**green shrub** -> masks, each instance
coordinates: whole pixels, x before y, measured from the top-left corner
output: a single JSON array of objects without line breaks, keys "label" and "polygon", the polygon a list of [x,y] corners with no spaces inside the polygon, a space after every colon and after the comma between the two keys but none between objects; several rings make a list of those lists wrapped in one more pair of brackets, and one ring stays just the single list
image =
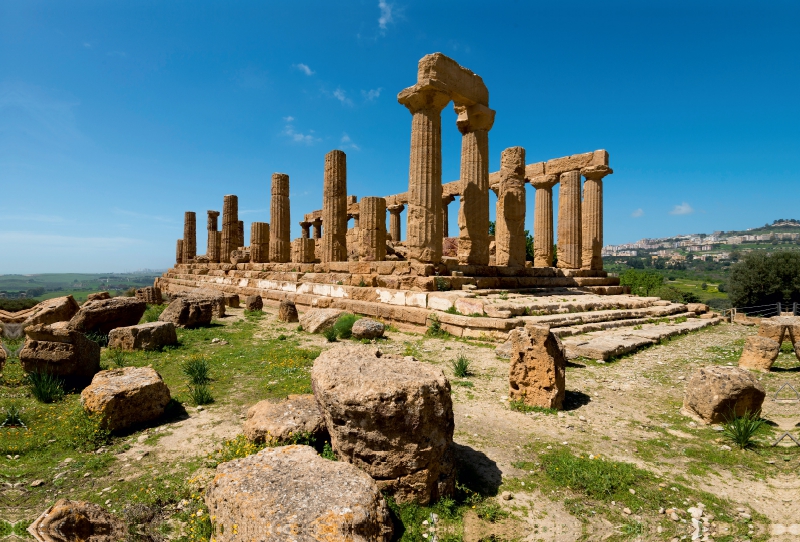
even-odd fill
[{"label": "green shrub", "polygon": [[455,377],[460,378],[465,378],[471,376],[470,366],[471,362],[465,355],[461,354],[455,359],[451,363],[452,368]]},{"label": "green shrub", "polygon": [[657,291],[662,287],[664,280],[663,276],[654,271],[646,270],[629,269],[620,275],[620,284],[623,286],[630,286],[632,294],[642,296],[649,296]]},{"label": "green shrub", "polygon": [[430,323],[426,332],[426,336],[431,337],[437,337],[441,338],[449,336],[449,333],[443,329],[437,315],[434,313],[429,316]]},{"label": "green shrub", "polygon": [[194,386],[189,386],[189,392],[191,400],[197,406],[213,403],[214,399],[208,386],[204,384],[199,384]]},{"label": "green shrub", "polygon": [[35,371],[28,374],[27,376],[33,396],[39,401],[43,403],[51,403],[56,402],[62,399],[64,395],[64,384],[63,380],[46,371],[41,372]]},{"label": "green shrub", "polygon": [[437,291],[448,291],[452,289],[451,282],[444,277],[436,276],[434,280]]},{"label": "green shrub", "polygon": [[324,458],[329,460],[336,461],[337,459],[335,454],[332,449],[330,442],[325,442],[323,449],[320,455]]},{"label": "green shrub", "polygon": [[755,446],[754,436],[767,423],[760,416],[760,411],[756,412],[745,411],[742,416],[737,416],[733,411],[723,425],[723,436],[733,442],[738,448],[743,449],[751,448]]},{"label": "green shrub", "polygon": [[210,368],[206,359],[197,356],[196,355],[183,363],[181,367],[184,374],[189,380],[192,385],[202,385],[207,384],[210,380]]},{"label": "green shrub", "polygon": [[349,339],[352,335],[352,328],[355,322],[362,317],[349,313],[343,313],[336,321],[333,326],[337,337],[341,339]]},{"label": "green shrub", "polygon": [[140,323],[145,323],[156,322],[161,314],[166,308],[167,306],[166,304],[158,305],[154,305],[148,304],[146,309],[141,319],[140,318]]},{"label": "green shrub", "polygon": [[509,516],[509,512],[505,510],[495,501],[487,499],[478,506],[476,510],[478,517],[487,521],[494,523]]},{"label": "green shrub", "polygon": [[548,408],[544,407],[528,405],[521,400],[513,400],[509,402],[509,408],[512,410],[524,413],[532,412],[536,412],[555,415],[559,411],[556,409]]},{"label": "green shrub", "polygon": [[770,253],[762,251],[754,251],[744,256],[742,260],[731,267],[728,286],[731,303],[733,307],[751,307],[782,302],[786,304],[800,300],[800,252],[794,251],[785,251]]},{"label": "green shrub", "polygon": [[330,326],[332,327],[327,328],[322,331],[322,335],[326,338],[328,342],[336,342],[337,338],[337,332],[335,328],[336,327]]}]

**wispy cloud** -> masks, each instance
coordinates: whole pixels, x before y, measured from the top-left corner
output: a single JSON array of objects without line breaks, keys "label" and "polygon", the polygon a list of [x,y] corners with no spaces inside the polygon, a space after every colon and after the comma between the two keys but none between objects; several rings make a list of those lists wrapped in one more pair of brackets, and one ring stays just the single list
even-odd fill
[{"label": "wispy cloud", "polygon": [[136,218],[166,223],[178,223],[178,220],[155,215],[150,215],[122,209],[115,207],[112,208],[112,212],[117,215],[128,216]]},{"label": "wispy cloud", "polygon": [[290,116],[283,118],[287,123],[282,133],[287,136],[293,141],[299,143],[305,143],[307,146],[322,140],[315,135],[314,130],[310,130],[306,133],[298,132],[292,123],[295,119]]},{"label": "wispy cloud", "polygon": [[367,101],[373,101],[377,99],[381,94],[382,88],[378,88],[376,89],[372,89],[367,91],[363,90],[361,91],[363,98]]},{"label": "wispy cloud", "polygon": [[386,32],[387,28],[390,23],[394,22],[392,10],[393,10],[393,4],[389,3],[384,0],[379,0],[378,4],[380,12],[380,15],[378,21],[380,30],[382,35]]},{"label": "wispy cloud", "polygon": [[0,133],[8,134],[13,142],[26,138],[35,139],[40,145],[45,144],[57,145],[61,147],[70,147],[88,142],[87,138],[79,131],[74,113],[80,104],[76,101],[68,101],[54,96],[51,92],[36,86],[18,82],[2,82],[0,86]]},{"label": "wispy cloud", "polygon": [[631,213],[631,217],[636,218],[642,217],[645,214],[642,208],[639,208],[637,209]]},{"label": "wispy cloud", "polygon": [[361,149],[356,143],[354,143],[347,133],[343,133],[343,134],[340,140],[340,147],[343,149],[352,149],[358,151]]},{"label": "wispy cloud", "polygon": [[315,72],[307,65],[303,63],[299,63],[297,64],[293,64],[293,67],[308,76],[312,76]]},{"label": "wispy cloud", "polygon": [[290,116],[286,116],[288,117],[284,117],[283,120],[288,123],[290,123],[294,121],[295,120],[294,117]]},{"label": "wispy cloud", "polygon": [[338,100],[344,105],[352,106],[353,104],[352,100],[346,96],[346,93],[341,88],[337,88],[333,93],[333,96]]},{"label": "wispy cloud", "polygon": [[694,213],[694,209],[687,202],[683,202],[683,203],[674,207],[670,213],[670,214],[675,215],[685,215]]}]

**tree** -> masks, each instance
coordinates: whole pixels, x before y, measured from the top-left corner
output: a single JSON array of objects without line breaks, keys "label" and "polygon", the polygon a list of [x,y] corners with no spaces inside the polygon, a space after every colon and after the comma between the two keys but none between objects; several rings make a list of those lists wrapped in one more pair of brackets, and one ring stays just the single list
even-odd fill
[{"label": "tree", "polygon": [[526,261],[534,261],[534,246],[533,237],[528,230],[524,230],[526,241]]},{"label": "tree", "polygon": [[496,222],[494,221],[490,221],[489,224],[489,230],[488,234],[491,236],[494,236],[496,231]]},{"label": "tree", "polygon": [[624,286],[630,286],[633,295],[646,296],[653,294],[663,286],[664,280],[663,276],[656,272],[647,270],[645,271],[634,269],[628,269],[620,277],[620,284]]},{"label": "tree", "polygon": [[783,251],[771,253],[760,251],[754,251],[744,256],[740,262],[732,266],[728,286],[729,296],[733,307],[750,307],[781,302],[788,304],[795,302],[800,302],[800,253],[791,251]]}]

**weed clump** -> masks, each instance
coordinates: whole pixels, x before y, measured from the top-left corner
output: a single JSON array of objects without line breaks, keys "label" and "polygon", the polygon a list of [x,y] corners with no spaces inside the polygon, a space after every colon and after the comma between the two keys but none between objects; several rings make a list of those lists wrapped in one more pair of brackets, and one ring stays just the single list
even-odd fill
[{"label": "weed clump", "polygon": [[110,443],[111,439],[110,431],[104,425],[102,416],[97,414],[91,415],[86,412],[79,404],[72,411],[67,422],[69,429],[67,437],[68,444],[78,450],[86,452],[95,450]]},{"label": "weed clump", "polygon": [[86,338],[96,343],[101,347],[105,347],[108,346],[108,334],[104,334],[99,332],[91,331],[85,334]]},{"label": "weed clump", "polygon": [[121,368],[126,366],[126,356],[125,351],[120,348],[113,348],[108,350],[108,358],[112,365],[116,368]]},{"label": "weed clump", "polygon": [[354,324],[361,317],[349,313],[345,313],[338,318],[333,327],[336,333],[336,336],[341,339],[349,339],[352,335],[352,328]]},{"label": "weed clump", "polygon": [[193,403],[198,406],[204,405],[212,403],[214,399],[208,386],[204,384],[199,384],[194,386],[190,386],[189,389],[190,396]]},{"label": "weed clump", "polygon": [[437,315],[434,313],[429,316],[430,323],[426,332],[426,336],[431,337],[440,338],[444,338],[449,336],[450,334],[441,327],[441,323],[439,320]]},{"label": "weed clump", "polygon": [[28,380],[32,395],[39,401],[43,403],[53,403],[62,399],[64,395],[64,384],[63,380],[46,371],[41,372],[35,371],[28,374]]},{"label": "weed clump", "polygon": [[327,328],[322,331],[322,335],[326,338],[328,342],[336,342],[337,338],[337,332],[334,326]]},{"label": "weed clump", "polygon": [[460,378],[464,378],[468,377],[472,375],[470,368],[471,362],[464,354],[460,354],[456,359],[451,362],[451,364],[455,377]]},{"label": "weed clump", "polygon": [[753,438],[760,429],[765,426],[766,422],[760,416],[760,411],[752,412],[746,411],[742,416],[737,416],[733,411],[723,426],[723,436],[733,442],[738,448],[742,450],[755,447],[755,442]]},{"label": "weed clump", "polygon": [[192,385],[206,385],[210,380],[210,368],[206,359],[198,357],[193,357],[183,363],[182,368],[183,373],[189,380]]}]

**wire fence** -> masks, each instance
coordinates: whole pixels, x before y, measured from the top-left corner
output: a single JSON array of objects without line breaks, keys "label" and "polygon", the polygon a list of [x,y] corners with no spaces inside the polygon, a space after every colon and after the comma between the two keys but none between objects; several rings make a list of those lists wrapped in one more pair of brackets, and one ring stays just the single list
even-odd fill
[{"label": "wire fence", "polygon": [[762,318],[768,318],[776,316],[780,316],[788,313],[794,316],[800,315],[800,305],[796,302],[788,304],[780,302],[756,306],[731,308],[724,311],[724,316],[730,316],[733,321],[738,313],[747,317]]}]

